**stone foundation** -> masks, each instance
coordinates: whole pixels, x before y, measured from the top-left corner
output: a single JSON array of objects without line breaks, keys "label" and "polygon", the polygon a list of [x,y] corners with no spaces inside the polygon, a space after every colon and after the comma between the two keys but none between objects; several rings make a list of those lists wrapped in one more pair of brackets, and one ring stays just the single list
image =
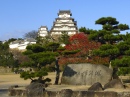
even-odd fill
[{"label": "stone foundation", "polygon": [[0,66],[0,73],[11,73],[12,72],[11,68],[5,67]]},{"label": "stone foundation", "polygon": [[[130,92],[120,92],[106,91],[100,92],[86,91],[73,91],[70,89],[64,89],[60,91],[45,91],[43,92],[43,96],[39,96],[42,97],[130,97]],[[28,94],[27,93],[26,90],[14,89],[10,89],[9,92],[9,96],[14,96],[18,97],[16,96],[21,97],[30,97],[26,95]]]}]

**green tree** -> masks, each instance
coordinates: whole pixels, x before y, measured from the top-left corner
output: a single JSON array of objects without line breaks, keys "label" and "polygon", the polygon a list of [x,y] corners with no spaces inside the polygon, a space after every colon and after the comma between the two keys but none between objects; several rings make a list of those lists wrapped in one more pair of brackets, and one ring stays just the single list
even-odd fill
[{"label": "green tree", "polygon": [[87,29],[85,28],[87,27],[81,27],[80,29],[79,27],[79,32],[84,32],[86,34],[91,34],[89,33],[93,30]]},{"label": "green tree", "polygon": [[59,37],[59,42],[66,45],[67,44],[69,44],[69,36],[67,32],[65,31],[63,31],[61,37]]},{"label": "green tree", "polygon": [[37,42],[37,44],[44,45],[49,43],[47,42],[53,42],[53,40],[50,36],[40,37],[40,36],[36,38]]},{"label": "green tree", "polygon": [[18,39],[14,38],[10,38],[7,42],[9,43],[14,41]]},{"label": "green tree", "polygon": [[45,44],[44,47],[45,47],[47,51],[52,51],[53,52],[57,51],[58,47],[59,49],[60,44],[56,42],[48,42],[48,44]]},{"label": "green tree", "polygon": [[108,44],[106,43],[111,44],[115,44],[117,42],[122,41],[122,34],[121,36],[120,31],[127,30],[129,29],[129,26],[125,24],[119,24],[119,22],[115,19],[117,18],[107,17],[103,17],[99,19],[95,22],[95,24],[99,24],[102,25],[102,30],[97,30],[99,31],[94,30],[96,31],[91,31],[91,33],[89,39],[98,41],[99,42],[103,44]]},{"label": "green tree", "polygon": [[13,53],[11,53],[7,51],[0,51],[0,66],[9,67],[13,67],[11,68],[16,67],[18,67],[19,66],[18,61],[19,60],[15,60],[12,54]]},{"label": "green tree", "polygon": [[96,50],[93,51],[93,55],[99,56],[102,57],[109,57],[109,62],[112,62],[112,64],[115,68],[116,67],[118,67],[118,65],[120,66],[118,63],[117,65],[113,65],[114,64],[113,62],[118,60],[115,59],[117,59],[124,55],[124,52],[122,47],[124,47],[125,50],[127,47],[127,45],[125,49],[124,38],[124,36],[127,40],[126,36],[121,34],[121,31],[128,30],[129,28],[129,26],[125,24],[119,24],[119,22],[115,19],[117,18],[109,17],[103,17],[99,19],[94,23],[97,24],[102,25],[102,30],[95,30],[91,31],[90,36],[89,34],[89,39],[92,40],[99,42],[102,44],[100,48]]},{"label": "green tree", "polygon": [[9,44],[8,46],[9,42],[8,41],[4,43],[1,42],[0,45],[0,66],[3,66],[8,67],[6,66],[11,67],[18,67],[19,63],[18,65],[18,60],[14,58],[13,54],[10,52],[9,51]]},{"label": "green tree", "polygon": [[[45,77],[48,73],[46,72],[49,72],[45,69],[43,68],[48,64],[50,64],[55,61],[55,57],[59,55],[58,54],[57,52],[53,52],[45,50],[44,47],[36,44],[34,45],[27,46],[27,50],[28,51],[22,52],[26,55],[32,60],[31,63],[27,63],[27,62],[24,64],[22,65],[26,65],[35,67],[36,71],[35,69],[35,72],[29,72],[29,71],[21,73],[21,76],[19,77],[26,79],[32,79],[30,80],[34,81],[33,77],[34,78],[38,77],[37,81],[39,81],[43,82],[47,81],[47,79],[43,80],[42,79],[44,75]],[[49,79],[48,81],[50,81]]]},{"label": "green tree", "polygon": [[[32,62],[28,56],[27,55],[23,55],[22,52],[16,49],[10,49],[9,52],[11,52],[13,54],[13,58],[18,61],[19,66],[22,67],[20,66],[25,67],[27,66],[30,64],[31,67]],[[28,65],[24,64],[27,63]]]},{"label": "green tree", "polygon": [[120,57],[118,59],[112,60],[112,64],[114,67],[118,67],[118,73],[117,71],[118,75],[124,74],[123,75],[129,74],[130,72],[130,34],[129,33],[125,33],[127,34],[123,36],[123,41],[117,44],[117,46],[120,52]]}]

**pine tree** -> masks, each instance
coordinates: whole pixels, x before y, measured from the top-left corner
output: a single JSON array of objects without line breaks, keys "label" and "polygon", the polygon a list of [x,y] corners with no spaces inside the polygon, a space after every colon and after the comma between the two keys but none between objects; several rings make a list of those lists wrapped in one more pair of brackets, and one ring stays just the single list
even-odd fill
[{"label": "pine tree", "polygon": [[[129,34],[124,35],[120,33],[122,32],[120,31],[128,30],[129,28],[129,26],[125,24],[121,24],[115,19],[117,18],[109,17],[103,17],[99,19],[94,23],[97,24],[102,25],[102,29],[100,30],[94,30],[90,32],[89,39],[92,40],[99,42],[102,44],[100,48],[96,50],[93,51],[93,55],[99,56],[102,57],[107,57],[109,58],[109,62],[111,62],[114,67],[114,68],[119,67],[124,67],[123,63],[121,63],[120,59],[124,60],[124,59],[126,55],[126,52],[127,54],[129,53],[128,48],[129,50],[129,46],[128,42],[126,43],[127,38],[128,40],[128,36]],[[127,49],[127,52],[126,51]],[[123,72],[122,73],[123,75]]]}]

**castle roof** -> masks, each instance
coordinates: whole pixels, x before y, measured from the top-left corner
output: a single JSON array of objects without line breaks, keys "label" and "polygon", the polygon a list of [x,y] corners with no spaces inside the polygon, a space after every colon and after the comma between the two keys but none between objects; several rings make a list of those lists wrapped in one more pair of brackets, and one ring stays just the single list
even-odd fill
[{"label": "castle roof", "polygon": [[74,18],[55,18],[55,20],[74,20]]},{"label": "castle roof", "polygon": [[42,26],[39,28],[47,28],[47,26]]},{"label": "castle roof", "polygon": [[61,14],[67,13],[71,15],[72,15],[71,11],[69,10],[59,10],[58,16]]}]

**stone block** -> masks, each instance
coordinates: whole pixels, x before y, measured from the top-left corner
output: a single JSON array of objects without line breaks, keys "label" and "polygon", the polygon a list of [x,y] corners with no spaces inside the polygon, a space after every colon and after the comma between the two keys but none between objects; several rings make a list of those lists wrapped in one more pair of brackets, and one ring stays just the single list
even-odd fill
[{"label": "stone block", "polygon": [[109,82],[112,78],[113,70],[103,65],[91,64],[87,63],[84,63],[80,64],[69,64],[66,66],[61,79],[61,84],[74,85],[91,85],[97,82],[99,82],[103,85]]}]

